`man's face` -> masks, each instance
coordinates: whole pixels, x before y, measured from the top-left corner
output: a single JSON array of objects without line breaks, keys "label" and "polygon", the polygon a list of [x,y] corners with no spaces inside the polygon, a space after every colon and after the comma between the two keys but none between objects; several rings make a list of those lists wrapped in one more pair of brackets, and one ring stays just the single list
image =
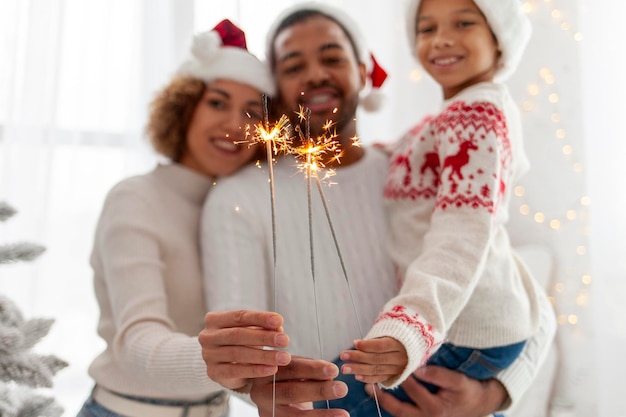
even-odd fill
[{"label": "man's face", "polygon": [[[278,110],[294,119],[294,113],[302,106],[311,110],[310,125],[312,137],[324,134],[322,127],[327,120],[334,120],[336,132],[340,134],[349,127],[355,130],[355,115],[360,91],[365,85],[365,66],[358,63],[351,43],[347,35],[337,23],[322,16],[312,16],[281,31],[276,37],[274,43],[274,62],[279,94]],[[356,135],[355,131],[346,133]]]}]

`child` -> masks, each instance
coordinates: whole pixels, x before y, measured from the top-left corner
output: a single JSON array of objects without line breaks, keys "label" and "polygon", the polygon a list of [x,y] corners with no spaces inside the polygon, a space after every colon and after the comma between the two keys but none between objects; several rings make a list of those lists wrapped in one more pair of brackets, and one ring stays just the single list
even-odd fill
[{"label": "child", "polygon": [[[385,191],[391,230],[390,250],[403,281],[400,293],[388,302],[365,339],[354,342],[355,349],[342,352],[342,373],[355,375],[358,382],[380,382],[384,387],[395,388],[422,364],[437,365],[461,371],[470,377],[482,380],[490,378],[513,362],[537,327],[537,286],[513,252],[505,228],[513,182],[528,168],[522,145],[521,124],[516,106],[502,82],[517,66],[529,37],[530,26],[518,0],[411,0],[408,29],[415,55],[428,74],[441,86],[445,102],[441,112],[433,117],[427,117],[394,146]],[[348,396],[351,404],[346,407],[353,417],[378,415],[373,402],[362,390],[351,389]],[[400,388],[391,392],[410,402]],[[425,384],[432,393],[438,388]]]}]

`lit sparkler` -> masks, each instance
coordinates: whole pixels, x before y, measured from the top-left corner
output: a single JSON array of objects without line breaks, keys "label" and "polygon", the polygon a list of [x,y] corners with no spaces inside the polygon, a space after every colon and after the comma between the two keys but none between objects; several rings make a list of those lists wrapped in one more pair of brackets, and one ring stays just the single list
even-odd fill
[{"label": "lit sparkler", "polygon": [[280,152],[288,152],[291,144],[291,137],[289,133],[289,121],[287,116],[283,115],[274,125],[270,126],[268,118],[269,117],[268,104],[268,98],[264,93],[263,98],[263,121],[255,126],[255,135],[252,136],[252,141],[265,144],[266,155],[269,171],[269,181],[271,200],[271,213],[273,252],[273,270],[274,288],[276,289],[275,281],[276,277],[276,261],[277,257],[276,250],[276,221],[274,175],[273,165],[274,159],[274,155]]},{"label": "lit sparkler", "polygon": [[[322,357],[322,350],[321,333],[319,329],[315,267],[311,185],[314,180],[324,209],[335,247],[349,292],[360,333],[363,338],[363,332],[347,272],[323,189],[322,181],[332,185],[329,179],[335,174],[335,169],[325,167],[326,163],[333,162],[339,163],[342,156],[341,145],[336,139],[338,135],[332,129],[335,123],[327,120],[323,127],[324,134],[312,139],[310,132],[310,109],[301,107],[296,113],[300,121],[304,123],[306,129],[304,133],[300,127],[296,127],[299,137],[299,147],[292,144],[291,127],[288,117],[283,114],[275,124],[270,126],[268,119],[267,99],[264,95],[264,120],[255,126],[254,135],[249,132],[249,125],[246,130],[246,142],[264,144],[266,148],[266,153],[269,170],[269,178],[271,201],[273,259],[274,303],[277,299],[276,270],[277,257],[276,252],[276,224],[274,178],[273,166],[274,155],[283,154],[293,154],[299,161],[298,169],[306,174],[307,182],[308,218],[311,271],[314,287],[314,295],[319,349]],[[275,403],[276,375],[274,375],[273,392],[273,416],[275,411]],[[381,412],[375,389],[374,396],[379,417]],[[360,146],[359,138],[353,137],[352,142],[353,146]],[[323,178],[319,174],[320,170],[324,172]],[[327,408],[331,407],[327,400]]]},{"label": "lit sparkler", "polygon": [[[277,253],[276,212],[273,162],[275,154],[282,152],[287,153],[291,145],[291,137],[289,133],[289,122],[288,118],[285,114],[271,127],[269,123],[268,98],[264,93],[263,98],[263,121],[256,125],[255,132],[256,134],[252,136],[253,141],[265,144],[266,155],[269,171],[269,181],[271,201],[272,248],[273,264],[274,309],[276,311],[277,290],[276,279]],[[276,381],[276,374],[273,375],[273,390],[272,394],[273,408],[273,416],[275,415]],[[245,136],[248,137],[248,129]]]},{"label": "lit sparkler", "polygon": [[[310,134],[310,109],[304,109],[300,107],[298,114],[299,119],[305,123],[306,130],[304,135],[299,127],[297,130],[300,135],[300,146],[291,148],[291,152],[300,158],[301,162],[299,169],[306,173],[307,181],[308,215],[310,243],[310,255],[311,269],[314,286],[314,294],[316,317],[318,316],[317,295],[315,280],[312,215],[311,196],[311,181],[315,180],[317,188],[325,213],[344,277],[346,282],[361,337],[363,338],[364,334],[356,306],[347,271],[337,238],[327,202],[323,191],[322,180],[326,180],[336,173],[331,169],[325,169],[325,174],[321,181],[318,172],[325,167],[324,160],[339,162],[342,155],[340,144],[336,139],[337,135],[335,132],[329,133],[334,124],[331,120],[326,122],[323,127],[324,134],[314,141]],[[374,386],[373,394],[377,409],[378,417],[382,417],[381,411],[375,387]],[[321,338],[319,327],[319,320],[316,320],[318,328],[318,341],[321,358],[323,356]],[[352,142],[353,146],[360,146],[359,138],[353,137]],[[331,408],[327,399],[327,408]]]}]

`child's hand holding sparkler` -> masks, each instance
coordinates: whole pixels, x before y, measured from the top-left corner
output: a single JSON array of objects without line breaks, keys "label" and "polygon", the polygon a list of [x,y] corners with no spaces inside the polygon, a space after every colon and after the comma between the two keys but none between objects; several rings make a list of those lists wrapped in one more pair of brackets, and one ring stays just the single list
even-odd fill
[{"label": "child's hand holding sparkler", "polygon": [[378,383],[386,381],[395,377],[401,374],[405,368],[408,362],[407,354],[403,345],[395,339],[388,337],[384,337],[366,340],[357,340],[353,343],[356,350],[346,350],[341,353],[340,359],[347,363],[342,366],[341,372],[345,374],[353,374],[357,380],[366,383]]}]

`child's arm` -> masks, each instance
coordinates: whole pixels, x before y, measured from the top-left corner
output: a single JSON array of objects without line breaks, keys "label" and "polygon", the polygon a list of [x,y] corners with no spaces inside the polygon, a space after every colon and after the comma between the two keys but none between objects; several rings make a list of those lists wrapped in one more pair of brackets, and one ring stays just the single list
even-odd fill
[{"label": "child's arm", "polygon": [[356,350],[346,350],[341,353],[340,359],[348,363],[343,365],[341,371],[345,374],[354,374],[357,380],[366,383],[374,383],[383,382],[395,378],[401,374],[406,367],[408,362],[408,358],[407,353],[403,345],[398,341],[390,337],[384,337],[375,339],[361,340],[355,340],[353,344]]}]

